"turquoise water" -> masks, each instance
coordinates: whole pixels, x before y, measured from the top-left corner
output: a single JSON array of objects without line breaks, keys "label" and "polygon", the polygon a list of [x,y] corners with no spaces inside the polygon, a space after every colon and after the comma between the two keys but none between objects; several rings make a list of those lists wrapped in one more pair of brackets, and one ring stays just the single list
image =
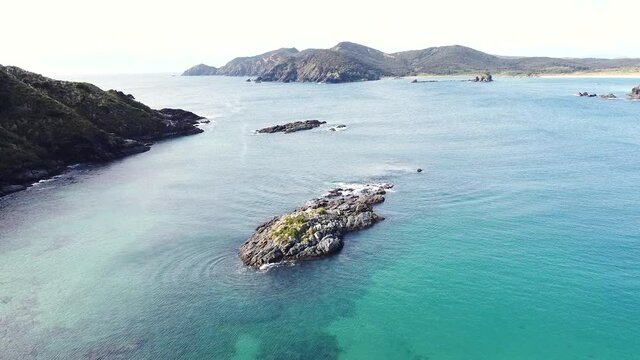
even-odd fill
[{"label": "turquoise water", "polygon": [[[147,76],[81,77],[104,88],[119,88],[154,107],[181,107],[213,118],[203,134],[159,143],[151,151],[103,166],[84,167],[0,200],[0,358],[5,359],[480,359],[636,359],[640,357],[640,118],[640,102],[577,98],[576,91],[625,93],[637,83],[632,79],[501,79],[489,85],[452,82],[410,84],[404,79],[339,85],[246,83],[243,78]],[[333,258],[259,272],[242,267],[235,251],[257,225],[342,182],[392,181],[396,188],[376,210],[388,219],[371,229],[347,237],[343,251]],[[310,117],[348,126],[346,131],[330,132],[323,128],[289,135],[252,135],[254,128]]]}]

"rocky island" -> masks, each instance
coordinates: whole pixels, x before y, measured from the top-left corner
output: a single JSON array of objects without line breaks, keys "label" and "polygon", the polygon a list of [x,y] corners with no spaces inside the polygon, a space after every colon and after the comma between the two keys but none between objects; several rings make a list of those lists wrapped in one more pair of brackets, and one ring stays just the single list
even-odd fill
[{"label": "rocky island", "polygon": [[491,74],[490,73],[486,73],[486,74],[479,75],[472,79],[471,81],[474,82],[492,82],[493,80],[493,78]]},{"label": "rocky island", "polygon": [[149,150],[151,143],[164,138],[196,134],[202,132],[196,125],[204,118],[193,113],[178,109],[154,110],[135,100],[133,96],[114,90],[104,91],[92,84],[54,80],[19,68],[0,65],[0,196],[24,189],[32,183],[59,173],[72,164],[86,162],[102,162]]},{"label": "rocky island", "polygon": [[629,99],[638,100],[640,100],[640,86],[636,86],[638,87],[634,87],[628,95],[627,95]]},{"label": "rocky island", "polygon": [[373,206],[384,202],[386,191],[391,188],[392,184],[369,184],[355,187],[333,189],[323,196],[312,200],[288,214],[274,218],[258,227],[255,232],[239,249],[239,256],[244,264],[255,268],[259,268],[272,264],[325,257],[336,253],[342,249],[344,234],[368,228],[384,219],[373,211]]},{"label": "rocky island", "polygon": [[277,125],[260,129],[255,132],[260,133],[272,133],[283,132],[286,134],[304,130],[309,130],[320,126],[326,123],[326,121],[312,120],[306,120],[304,121],[299,121],[288,123],[281,125]]}]

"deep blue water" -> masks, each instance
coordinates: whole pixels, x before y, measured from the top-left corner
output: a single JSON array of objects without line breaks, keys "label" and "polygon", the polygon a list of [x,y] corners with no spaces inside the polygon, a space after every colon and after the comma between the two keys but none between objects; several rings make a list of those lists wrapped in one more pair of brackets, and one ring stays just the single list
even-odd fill
[{"label": "deep blue water", "polygon": [[[431,359],[638,359],[640,350],[640,102],[574,97],[576,91],[627,93],[638,79],[499,79],[490,85],[453,81],[413,84],[404,79],[336,85],[245,83],[243,78],[140,75],[73,78],[124,91],[153,107],[180,107],[212,118],[204,134],[157,143],[151,151],[102,166],[82,166],[62,176],[0,200],[0,359]],[[387,219],[369,230],[346,237],[344,250],[333,258],[259,272],[242,267],[235,251],[257,225],[327,191],[337,183],[392,182],[396,188],[376,210]],[[318,119],[349,126],[346,131],[330,132],[326,127],[288,135],[253,135],[256,128],[299,119]]]}]

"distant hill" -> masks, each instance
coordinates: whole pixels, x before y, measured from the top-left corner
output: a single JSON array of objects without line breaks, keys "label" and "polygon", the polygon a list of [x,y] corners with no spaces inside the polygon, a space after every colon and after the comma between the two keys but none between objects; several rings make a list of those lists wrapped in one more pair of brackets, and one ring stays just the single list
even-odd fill
[{"label": "distant hill", "polygon": [[539,57],[513,57],[492,55],[470,48],[458,45],[437,47],[393,53],[387,53],[355,43],[342,42],[329,49],[311,49],[300,51],[294,48],[283,48],[252,57],[241,57],[233,60],[215,72],[196,69],[199,65],[186,71],[182,75],[220,75],[261,77],[262,81],[305,82],[346,82],[378,79],[384,76],[409,76],[421,74],[448,75],[494,72],[529,75],[552,73],[567,73],[640,67],[640,59],[606,59],[586,58],[582,59]]},{"label": "distant hill", "polygon": [[68,165],[81,162],[96,162],[105,161],[148,150],[148,142],[171,136],[189,135],[203,132],[194,125],[200,117],[192,113],[176,109],[154,110],[136,100],[131,96],[115,90],[104,91],[89,83],[58,81],[14,67],[0,66],[0,195],[21,189],[32,182],[59,172]]},{"label": "distant hill", "polygon": [[218,69],[218,75],[239,76],[259,76],[270,70],[277,65],[282,63],[300,52],[295,48],[282,48],[259,55],[250,57],[243,57],[235,58],[224,66]]},{"label": "distant hill", "polygon": [[188,69],[181,74],[184,76],[202,76],[217,75],[218,71],[218,69],[212,66],[210,66],[203,64],[198,64]]}]

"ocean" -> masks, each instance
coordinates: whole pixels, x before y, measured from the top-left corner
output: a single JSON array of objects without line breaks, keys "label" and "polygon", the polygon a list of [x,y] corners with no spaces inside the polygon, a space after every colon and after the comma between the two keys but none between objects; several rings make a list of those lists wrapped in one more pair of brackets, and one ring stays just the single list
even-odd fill
[{"label": "ocean", "polygon": [[[497,78],[494,83],[480,84],[457,81],[409,84],[409,79],[342,84],[248,83],[241,77],[184,77],[161,74],[67,77],[125,91],[153,108],[179,107],[210,118],[202,134],[159,142],[150,151],[104,165],[79,165],[63,175],[0,199],[0,359],[488,359],[639,359],[640,350],[640,102],[574,97],[578,91],[625,95],[639,80],[618,78]],[[396,185],[375,212],[387,218],[370,229],[346,236],[344,249],[335,257],[258,271],[242,266],[236,251],[260,224],[344,183],[390,182]],[[327,126],[292,134],[253,134],[257,128],[303,119],[327,120]],[[327,131],[338,123],[348,126],[345,131]]]}]

